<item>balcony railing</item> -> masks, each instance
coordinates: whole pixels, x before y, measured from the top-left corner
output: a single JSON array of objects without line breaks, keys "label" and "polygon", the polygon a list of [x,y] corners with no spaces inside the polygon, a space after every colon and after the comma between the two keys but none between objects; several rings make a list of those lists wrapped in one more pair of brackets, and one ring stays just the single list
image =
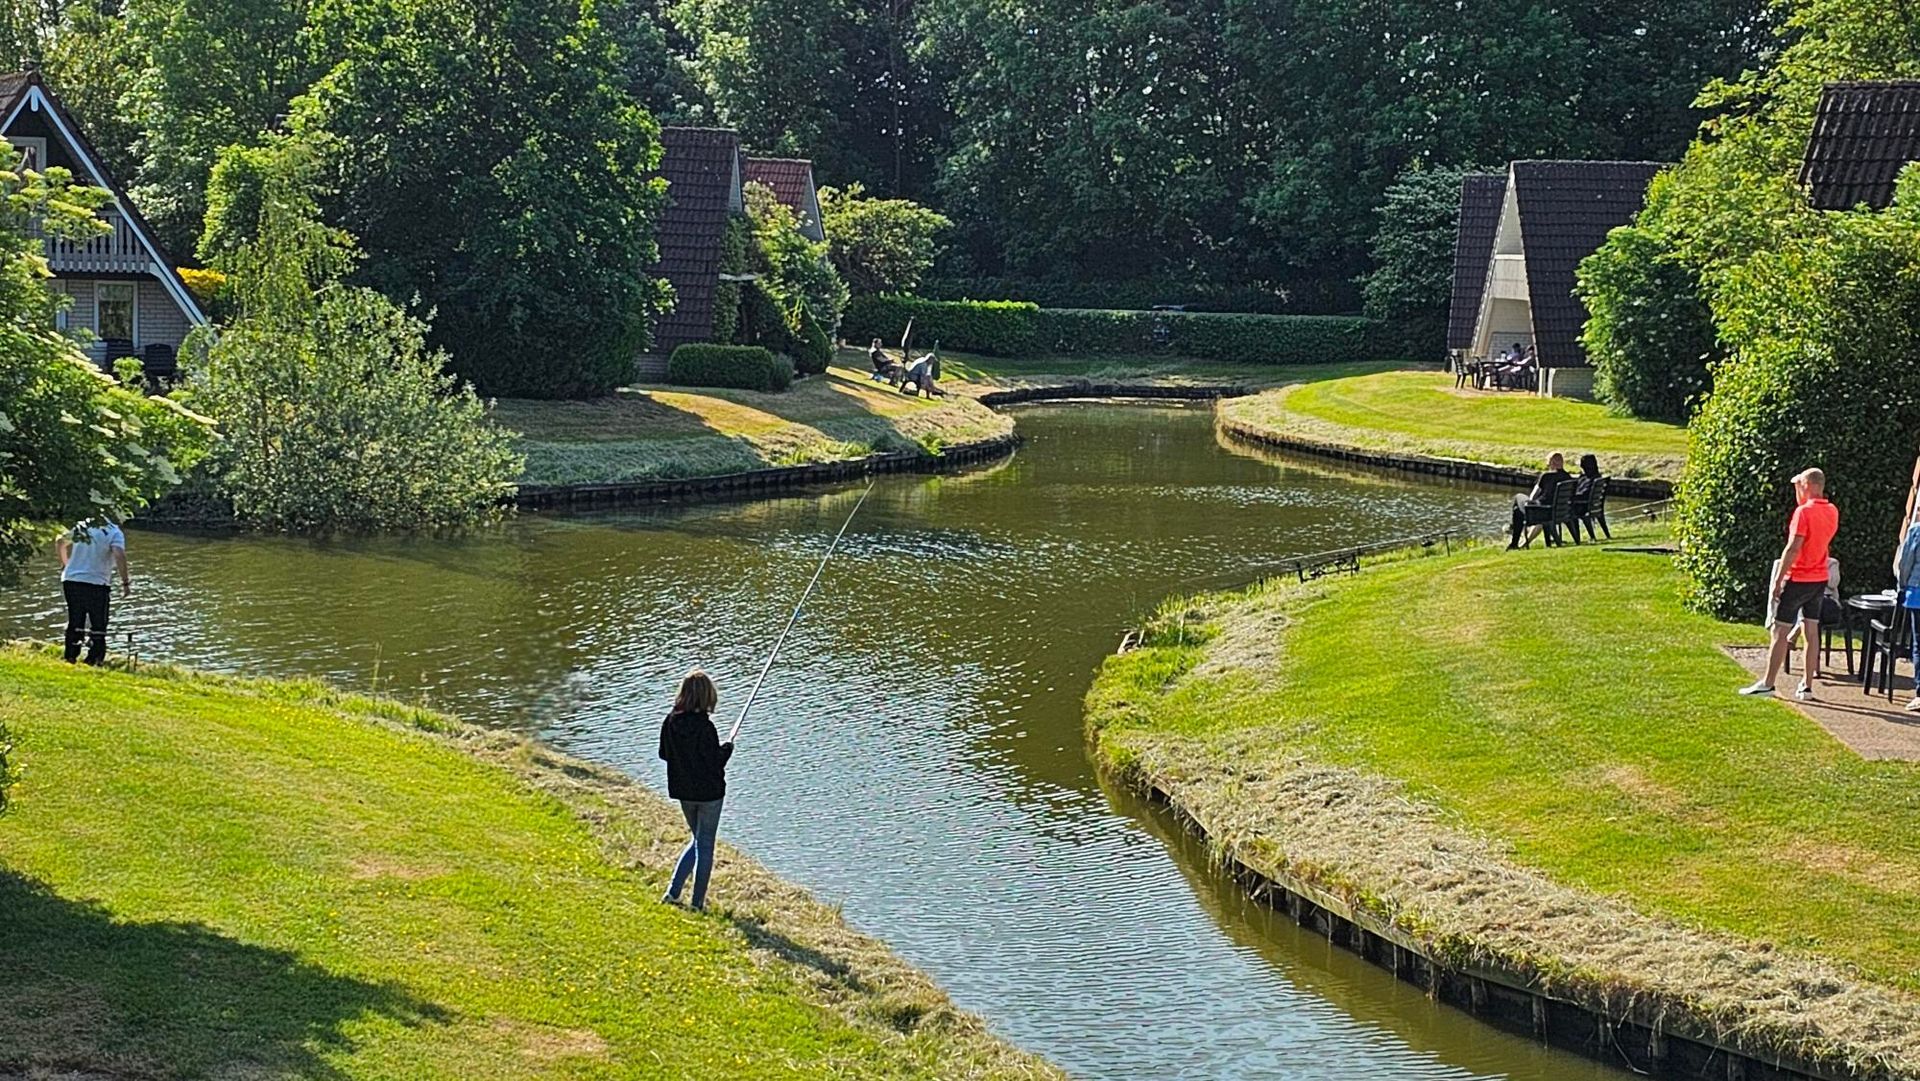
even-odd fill
[{"label": "balcony railing", "polygon": [[148,273],[151,269],[150,258],[129,224],[119,212],[110,209],[101,211],[100,217],[108,224],[110,231],[81,240],[58,238],[45,238],[45,254],[51,269],[56,273],[67,274],[102,273]]}]

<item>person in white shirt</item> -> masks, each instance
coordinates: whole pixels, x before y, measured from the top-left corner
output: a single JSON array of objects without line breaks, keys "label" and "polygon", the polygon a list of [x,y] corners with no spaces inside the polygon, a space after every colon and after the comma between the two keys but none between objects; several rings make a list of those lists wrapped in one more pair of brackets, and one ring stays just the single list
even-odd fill
[{"label": "person in white shirt", "polygon": [[85,663],[97,666],[105,661],[112,575],[118,573],[123,598],[130,593],[130,579],[124,535],[118,525],[103,521],[97,524],[80,523],[56,541],[56,551],[62,563],[62,584],[68,611],[64,656],[69,664],[79,659],[82,638],[89,640]]}]

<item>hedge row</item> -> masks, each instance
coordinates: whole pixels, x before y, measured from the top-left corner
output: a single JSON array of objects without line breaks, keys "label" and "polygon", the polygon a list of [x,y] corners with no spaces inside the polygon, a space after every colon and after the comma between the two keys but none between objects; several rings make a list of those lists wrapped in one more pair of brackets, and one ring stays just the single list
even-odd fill
[{"label": "hedge row", "polygon": [[669,357],[666,381],[674,385],[731,388],[775,392],[787,390],[794,375],[791,364],[763,347],[702,344],[684,344],[677,347]]},{"label": "hedge row", "polygon": [[858,344],[877,337],[890,344],[898,343],[909,318],[914,322],[913,341],[928,345],[937,341],[947,349],[999,356],[1160,353],[1197,359],[1277,364],[1315,364],[1392,358],[1403,354],[1405,345],[1391,327],[1377,321],[1351,316],[1298,316],[1052,309],[1017,301],[936,301],[907,296],[860,296],[851,301],[842,324],[846,340]]},{"label": "hedge row", "polygon": [[928,299],[961,300],[990,297],[1027,301],[1045,308],[1144,310],[1159,305],[1180,305],[1199,312],[1281,314],[1290,310],[1290,298],[1281,291],[1247,287],[1219,287],[1161,280],[1143,280],[1100,282],[1058,282],[1002,277],[929,279],[917,292]]}]

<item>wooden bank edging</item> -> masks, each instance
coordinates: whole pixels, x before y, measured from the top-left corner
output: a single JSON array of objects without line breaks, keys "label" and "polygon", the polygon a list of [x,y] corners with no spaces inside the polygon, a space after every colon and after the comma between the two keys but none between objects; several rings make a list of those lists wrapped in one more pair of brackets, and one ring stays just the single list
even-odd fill
[{"label": "wooden bank edging", "polygon": [[1174,794],[1151,780],[1123,770],[1123,782],[1170,811],[1185,828],[1209,844],[1227,872],[1250,899],[1287,914],[1298,926],[1318,933],[1336,945],[1485,1022],[1613,1066],[1622,1066],[1649,1077],[1674,1079],[1725,1078],[1729,1081],[1854,1081],[1851,1074],[1832,1072],[1812,1063],[1786,1061],[1776,1054],[1757,1054],[1706,1033],[1674,1024],[1667,1011],[1685,1016],[1686,1004],[1641,997],[1621,1017],[1541,990],[1527,976],[1489,964],[1452,964],[1436,959],[1431,951],[1384,919],[1354,907],[1339,896],[1289,872],[1255,870],[1232,846],[1219,844]]},{"label": "wooden bank edging", "polygon": [[[512,501],[524,511],[599,509],[655,502],[679,502],[750,495],[766,495],[807,486],[836,483],[882,473],[938,473],[1006,457],[1019,445],[1020,437],[1017,433],[952,446],[937,454],[909,451],[878,453],[855,459],[752,470],[711,476],[568,485],[521,485]],[[1093,383],[1013,388],[985,393],[977,400],[990,407],[1035,401],[1086,398],[1130,398],[1209,401],[1248,394],[1247,388],[1236,386],[1166,386]]]},{"label": "wooden bank edging", "polygon": [[[1223,417],[1220,428],[1234,438],[1287,451],[1381,468],[1439,476],[1510,487],[1531,487],[1537,479],[1538,472],[1464,459],[1446,458],[1416,454],[1366,450],[1346,445],[1319,442],[1281,434],[1268,429],[1229,420]],[[1673,493],[1672,482],[1651,478],[1632,478],[1609,476],[1607,494],[1650,499],[1669,499]]]}]

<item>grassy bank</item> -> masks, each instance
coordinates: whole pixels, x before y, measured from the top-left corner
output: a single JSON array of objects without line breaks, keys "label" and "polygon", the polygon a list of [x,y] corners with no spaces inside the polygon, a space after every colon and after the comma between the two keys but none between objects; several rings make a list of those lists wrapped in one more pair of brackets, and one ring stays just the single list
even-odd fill
[{"label": "grassy bank", "polygon": [[1736,698],[1747,676],[1719,647],[1759,642],[1759,628],[1722,624],[1682,610],[1668,560],[1590,547],[1539,553],[1478,549],[1378,565],[1351,579],[1275,585],[1168,606],[1151,627],[1146,647],[1108,661],[1088,700],[1101,758],[1135,783],[1162,788],[1253,867],[1301,876],[1396,924],[1452,963],[1494,961],[1600,1009],[1664,1013],[1670,1023],[1860,1069],[1860,1076],[1920,1077],[1920,766],[1862,760],[1785,703]]},{"label": "grassy bank", "polygon": [[996,1041],[921,976],[822,906],[733,853],[724,853],[715,881],[715,915],[698,916],[657,902],[683,829],[661,801],[623,780],[522,741],[470,731],[432,714],[305,684],[243,682],[158,669],[131,675],[70,668],[42,656],[0,651],[0,717],[15,733],[26,772],[0,837],[0,1076],[32,1077],[649,1078],[724,1077],[1057,1077],[1053,1070]]},{"label": "grassy bank", "polygon": [[1619,476],[1677,480],[1685,457],[1686,432],[1682,427],[1616,416],[1600,405],[1564,399],[1548,399],[1517,392],[1455,390],[1451,376],[1433,371],[1397,371],[1284,387],[1222,406],[1222,420],[1254,432],[1367,451],[1464,459],[1537,471],[1551,452],[1597,453],[1605,470]]},{"label": "grassy bank", "polygon": [[498,402],[497,417],[502,425],[522,433],[521,448],[528,461],[522,482],[539,485],[614,482],[717,475],[763,468],[859,458],[873,453],[916,449],[926,451],[1010,434],[1013,422],[961,394],[935,400],[908,397],[851,369],[835,368],[823,376],[801,380],[786,392],[774,394],[735,390],[644,387],[589,402],[510,400]]}]

